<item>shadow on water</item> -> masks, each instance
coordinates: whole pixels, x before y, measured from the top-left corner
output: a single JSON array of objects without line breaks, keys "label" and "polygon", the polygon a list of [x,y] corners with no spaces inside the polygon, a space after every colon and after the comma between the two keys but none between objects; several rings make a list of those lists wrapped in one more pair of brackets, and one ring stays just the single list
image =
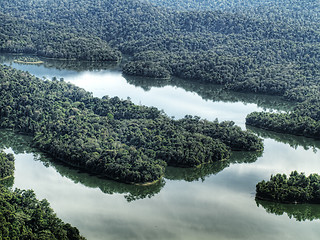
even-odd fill
[{"label": "shadow on water", "polygon": [[267,213],[274,214],[280,216],[286,214],[290,219],[294,218],[297,221],[307,221],[320,220],[320,205],[316,204],[286,204],[270,202],[256,199],[256,203],[258,207],[262,206],[266,211]]},{"label": "shadow on water", "polygon": [[31,146],[32,137],[19,134],[18,134],[11,130],[4,129],[0,129],[0,149],[6,149],[11,148],[15,155],[16,154],[32,153],[35,151]]},{"label": "shadow on water", "polygon": [[[226,90],[223,86],[200,82],[192,80],[186,80],[174,77],[170,79],[156,79],[124,75],[124,77],[129,84],[142,88],[144,91],[148,91],[154,87],[161,88],[167,86],[182,88],[186,91],[198,94],[204,100],[217,102],[218,101],[229,102],[231,103],[242,102],[246,104],[255,104],[259,107],[265,109],[272,109],[278,111],[287,111],[292,109],[292,104],[282,100],[280,97],[258,94],[252,94],[235,92]],[[79,72],[84,71],[107,70],[121,71],[121,64],[110,62],[90,62],[70,60],[58,60],[54,59],[40,58],[43,62],[43,67],[46,68],[64,71],[74,71]],[[22,56],[29,56],[18,54],[0,54],[0,63],[12,64],[14,60],[15,60]],[[64,75],[70,74],[72,73],[64,73]]]},{"label": "shadow on water", "polygon": [[[1,130],[0,131],[0,149],[6,149],[11,148],[15,154],[21,154],[32,153],[35,161],[39,161],[46,167],[53,167],[61,176],[66,177],[76,183],[80,183],[85,186],[91,188],[99,188],[103,193],[110,194],[124,194],[125,199],[129,202],[146,198],[150,198],[158,194],[165,185],[165,180],[163,179],[155,184],[148,186],[142,186],[120,183],[88,174],[66,165],[58,161],[53,160],[45,154],[31,147],[31,137],[18,134],[10,130]],[[210,164],[205,164],[197,168],[180,168],[168,167],[166,171],[165,178],[171,180],[200,181],[198,180],[204,181],[206,177],[216,174],[233,164],[242,163],[251,163],[256,161],[262,154],[261,152],[233,152],[233,153],[230,159],[225,161],[217,162]],[[10,183],[10,179],[8,179],[9,185]]]},{"label": "shadow on water", "polygon": [[141,77],[130,76],[124,75],[127,82],[137,87],[141,88],[145,91],[149,91],[152,87],[156,87],[161,88],[161,87],[170,86],[182,88],[188,92],[192,92],[198,94],[204,100],[229,102],[233,103],[238,102],[243,102],[249,104],[255,104],[259,107],[266,109],[272,109],[280,111],[287,111],[292,109],[292,103],[287,102],[283,100],[279,97],[267,95],[236,92],[226,90],[223,86],[206,83],[195,81],[176,78],[166,79],[156,79]]},{"label": "shadow on water", "polygon": [[222,171],[226,168],[233,164],[250,163],[254,163],[258,158],[262,156],[262,152],[233,152],[229,160],[222,161],[216,162],[209,164],[204,164],[196,168],[184,168],[168,167],[166,170],[165,178],[171,180],[182,180],[190,182],[195,181],[205,181],[206,178],[212,175],[214,175]]},{"label": "shadow on water", "polygon": [[258,128],[250,126],[246,126],[246,128],[259,136],[259,137],[272,139],[278,142],[286,144],[295,149],[299,148],[297,147],[302,147],[306,150],[313,149],[314,152],[317,152],[318,149],[320,149],[320,141],[318,140],[314,140],[314,139],[301,136],[296,136],[288,134],[279,133]]},{"label": "shadow on water", "polygon": [[158,194],[165,185],[165,181],[163,180],[149,186],[143,186],[121,183],[111,180],[103,178],[83,172],[75,168],[70,167],[60,162],[51,160],[51,158],[42,153],[39,153],[36,160],[40,161],[47,167],[52,167],[62,176],[67,178],[71,180],[75,183],[80,183],[85,186],[91,188],[98,188],[104,193],[112,195],[113,194],[124,194],[125,199],[129,202],[137,200],[146,198],[150,198]]},{"label": "shadow on water", "polygon": [[[161,191],[165,184],[164,179],[155,184],[148,186],[140,186],[121,183],[116,182],[111,180],[101,178],[82,172],[77,169],[68,166],[58,161],[53,160],[45,154],[38,151],[38,150],[31,147],[31,143],[32,139],[31,137],[18,134],[10,130],[0,129],[0,149],[11,149],[16,154],[33,154],[34,160],[39,161],[46,167],[51,167],[55,169],[61,176],[66,177],[71,180],[75,183],[80,183],[85,186],[91,188],[99,188],[103,193],[110,194],[124,194],[124,196],[128,202],[140,199],[148,198],[152,197]],[[6,179],[6,186],[13,186],[13,179]]]}]

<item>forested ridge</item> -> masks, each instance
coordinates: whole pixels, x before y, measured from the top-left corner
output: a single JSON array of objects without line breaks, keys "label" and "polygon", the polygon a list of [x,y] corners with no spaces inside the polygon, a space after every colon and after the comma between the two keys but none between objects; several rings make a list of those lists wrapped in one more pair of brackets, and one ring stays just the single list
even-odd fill
[{"label": "forested ridge", "polygon": [[[2,0],[0,4],[1,30],[0,51],[33,53],[41,56],[71,58],[100,61],[119,61],[122,55],[130,56],[122,68],[125,74],[169,79],[173,76],[222,85],[235,91],[263,93],[281,96],[290,101],[299,102],[307,106],[312,106],[314,111],[320,107],[319,100],[313,98],[320,95],[319,82],[320,70],[320,48],[319,2],[310,0],[258,1],[173,1],[103,0],[88,1],[82,0],[50,0],[34,1]],[[307,130],[317,124],[318,119],[314,118],[314,113],[306,113],[297,109],[288,115],[267,114],[256,114],[248,117],[247,123],[255,126],[277,131],[315,137],[319,136],[316,130]],[[279,122],[285,122],[279,128]]]},{"label": "forested ridge", "polygon": [[23,53],[34,54],[41,56],[52,58],[73,59],[96,61],[118,61],[122,58],[120,52],[113,49],[104,41],[97,37],[90,35],[81,35],[69,28],[65,28],[57,24],[50,22],[46,22],[16,18],[6,14],[7,11],[0,12],[0,52]]},{"label": "forested ridge", "polygon": [[89,93],[64,81],[52,80],[41,80],[25,72],[19,71],[6,66],[0,66],[0,91],[2,97],[0,103],[0,128],[11,128],[19,132],[32,135],[34,145],[52,156],[69,164],[85,169],[90,172],[121,181],[139,183],[151,182],[158,179],[164,174],[165,166],[168,165],[191,167],[228,158],[231,150],[259,151],[263,149],[262,140],[250,133],[242,130],[231,122],[211,122],[195,117],[187,116],[183,119],[178,121],[170,118],[156,108],[134,105],[130,100],[121,100],[117,97],[111,98],[95,98]]}]

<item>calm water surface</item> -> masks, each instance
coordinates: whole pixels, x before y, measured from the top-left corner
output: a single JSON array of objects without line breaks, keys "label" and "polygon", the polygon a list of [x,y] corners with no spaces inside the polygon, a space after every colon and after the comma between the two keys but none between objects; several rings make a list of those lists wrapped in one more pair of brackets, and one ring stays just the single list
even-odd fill
[{"label": "calm water surface", "polygon": [[[5,130],[0,131],[0,147],[16,155],[16,166],[14,187],[25,189],[34,189],[39,199],[46,198],[59,217],[77,227],[87,239],[304,239],[318,239],[320,232],[320,207],[316,205],[290,205],[256,202],[254,196],[256,183],[278,172],[288,174],[294,170],[308,174],[316,172],[320,174],[320,142],[305,138],[267,132],[252,128],[253,131],[264,139],[265,151],[261,154],[236,152],[229,161],[208,165],[198,169],[186,169],[168,168],[164,180],[156,185],[148,187],[138,187],[97,178],[70,168],[52,160],[43,154],[30,147],[30,139]],[[8,56],[3,56],[1,61],[16,68],[27,71],[39,77],[51,78],[56,76],[92,92],[94,96],[118,96],[124,99],[128,97],[137,104],[153,106],[163,109],[165,113],[176,118],[180,118],[187,114],[195,115],[212,120],[232,120],[244,129],[245,116],[252,111],[282,111],[290,108],[287,104],[273,97],[240,94],[223,91],[221,88],[174,79],[169,82],[155,81],[139,78],[124,78],[116,66],[94,66],[87,64],[47,61],[45,65],[35,66],[14,64]]]}]

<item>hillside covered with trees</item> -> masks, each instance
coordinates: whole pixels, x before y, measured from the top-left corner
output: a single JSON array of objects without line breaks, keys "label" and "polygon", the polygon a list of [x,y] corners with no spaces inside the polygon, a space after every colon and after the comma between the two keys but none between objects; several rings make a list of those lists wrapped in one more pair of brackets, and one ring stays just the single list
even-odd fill
[{"label": "hillside covered with trees", "polygon": [[[221,85],[236,91],[263,93],[281,96],[288,100],[301,103],[314,109],[320,108],[319,99],[313,97],[320,96],[319,78],[320,74],[320,47],[319,2],[310,0],[258,1],[197,1],[117,0],[97,0],[93,1],[79,0],[48,0],[34,1],[2,0],[0,4],[1,29],[0,51],[33,53],[41,56],[77,59],[96,61],[119,61],[123,56],[127,56],[122,69],[125,74],[169,79],[173,76]],[[266,117],[255,113],[253,121],[249,116],[247,123],[258,127],[312,137],[319,133],[312,133],[308,129],[319,121],[308,113],[296,109],[292,115],[282,115],[270,114]],[[278,128],[278,122],[285,122]],[[265,122],[271,123],[260,126]]]}]

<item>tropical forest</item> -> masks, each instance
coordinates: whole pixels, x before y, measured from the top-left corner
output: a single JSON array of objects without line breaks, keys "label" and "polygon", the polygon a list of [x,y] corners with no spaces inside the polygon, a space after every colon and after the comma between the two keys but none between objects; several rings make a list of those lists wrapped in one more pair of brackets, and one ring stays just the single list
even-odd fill
[{"label": "tropical forest", "polygon": [[285,239],[315,239],[319,236],[320,200],[320,2],[312,0],[212,0],[14,0],[0,0],[0,7],[0,218],[1,224],[0,239],[258,239],[280,238]]}]

